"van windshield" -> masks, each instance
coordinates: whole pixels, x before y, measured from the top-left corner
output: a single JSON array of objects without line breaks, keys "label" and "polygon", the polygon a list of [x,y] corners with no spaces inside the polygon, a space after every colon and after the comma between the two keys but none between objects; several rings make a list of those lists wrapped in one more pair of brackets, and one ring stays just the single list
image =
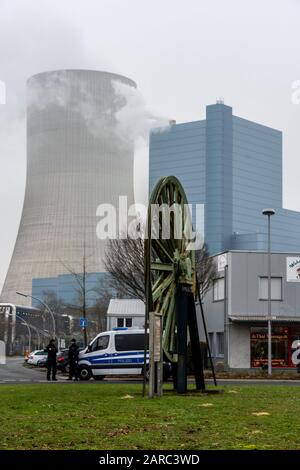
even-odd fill
[{"label": "van windshield", "polygon": [[115,337],[115,347],[116,351],[144,351],[145,336],[142,332],[141,334],[116,334]]},{"label": "van windshield", "polygon": [[95,351],[107,349],[109,342],[109,335],[105,335],[97,338],[92,344],[90,349],[92,350],[90,351]]}]

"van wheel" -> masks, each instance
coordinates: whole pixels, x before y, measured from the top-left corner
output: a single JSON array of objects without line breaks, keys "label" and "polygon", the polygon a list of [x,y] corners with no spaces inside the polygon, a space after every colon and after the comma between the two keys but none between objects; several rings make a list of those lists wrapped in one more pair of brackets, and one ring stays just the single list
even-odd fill
[{"label": "van wheel", "polygon": [[89,367],[87,366],[81,366],[79,370],[79,376],[80,380],[87,381],[92,377],[92,374]]},{"label": "van wheel", "polygon": [[93,375],[94,380],[99,381],[100,381],[104,380],[105,376],[103,375]]}]

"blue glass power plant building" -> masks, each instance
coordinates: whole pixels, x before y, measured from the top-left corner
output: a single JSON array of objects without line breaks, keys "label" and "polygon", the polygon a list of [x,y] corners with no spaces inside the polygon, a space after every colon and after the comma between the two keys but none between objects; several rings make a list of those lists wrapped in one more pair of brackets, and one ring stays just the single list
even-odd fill
[{"label": "blue glass power plant building", "polygon": [[[73,274],[62,274],[55,277],[47,278],[34,278],[32,281],[32,296],[38,299],[44,299],[49,295],[54,294],[57,301],[61,301],[67,306],[75,307],[79,308],[82,303],[82,298],[83,274],[78,272],[75,277]],[[108,282],[109,277],[108,273],[102,272],[92,273],[88,272],[86,275],[85,287],[86,303],[87,308],[92,307],[96,304],[100,297],[99,290],[101,286]],[[33,306],[40,307],[40,304],[37,300],[33,299]]]},{"label": "blue glass power plant building", "polygon": [[[149,185],[151,191],[159,177],[170,175],[177,176],[183,185],[189,201],[195,209],[196,204],[204,204],[204,237],[211,254],[232,250],[265,250],[267,246],[267,220],[262,214],[262,208],[269,207],[275,208],[276,214],[272,219],[272,251],[294,252],[300,250],[300,213],[283,208],[282,189],[282,132],[268,127],[233,115],[231,107],[220,102],[206,107],[206,120],[178,124],[174,123],[165,130],[152,132],[150,139],[150,154]],[[195,222],[195,210],[193,216]]]}]

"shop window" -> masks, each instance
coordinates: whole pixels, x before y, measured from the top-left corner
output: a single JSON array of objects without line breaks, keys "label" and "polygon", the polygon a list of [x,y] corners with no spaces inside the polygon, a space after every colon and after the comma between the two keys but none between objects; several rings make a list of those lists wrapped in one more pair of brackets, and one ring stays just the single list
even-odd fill
[{"label": "shop window", "polygon": [[220,356],[224,356],[224,333],[222,332],[217,332],[216,337],[217,335],[217,355]]},{"label": "shop window", "polygon": [[[280,277],[272,277],[271,280],[271,300],[282,300],[282,278]],[[259,280],[259,299],[262,300],[268,300],[268,277],[260,277]]]},{"label": "shop window", "polygon": [[[253,327],[251,330],[251,367],[260,367],[267,366],[268,362],[268,331],[267,327]],[[287,327],[272,327],[272,367],[286,367],[289,365],[288,352],[288,345],[289,335]]]},{"label": "shop window", "polygon": [[218,278],[213,281],[213,301],[219,301],[224,300],[224,278]]},{"label": "shop window", "polygon": [[126,318],[126,323],[125,321],[126,327],[130,328],[131,326],[132,328],[132,318]]},{"label": "shop window", "polygon": [[120,328],[124,327],[124,318],[117,318],[117,327]]}]

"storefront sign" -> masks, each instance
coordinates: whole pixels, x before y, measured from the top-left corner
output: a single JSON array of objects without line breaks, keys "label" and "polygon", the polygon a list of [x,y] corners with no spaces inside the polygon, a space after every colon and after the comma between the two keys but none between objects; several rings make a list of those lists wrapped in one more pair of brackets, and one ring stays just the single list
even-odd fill
[{"label": "storefront sign", "polygon": [[292,348],[292,353],[291,360],[294,365],[298,365],[300,362],[300,340],[298,339],[297,339],[292,342],[291,350]]},{"label": "storefront sign", "polygon": [[[266,331],[264,332],[251,332],[251,340],[263,340],[267,341],[268,337],[268,332]],[[288,330],[286,329],[279,333],[272,333],[272,340],[287,340],[288,338]]]},{"label": "storefront sign", "polygon": [[[251,364],[251,367],[260,367],[267,366],[268,364],[268,359],[254,359]],[[285,368],[287,367],[286,362],[284,359],[272,359],[272,367],[276,367]]]},{"label": "storefront sign", "polygon": [[288,257],[286,258],[287,264],[287,282],[300,282],[300,255],[297,257]]}]

